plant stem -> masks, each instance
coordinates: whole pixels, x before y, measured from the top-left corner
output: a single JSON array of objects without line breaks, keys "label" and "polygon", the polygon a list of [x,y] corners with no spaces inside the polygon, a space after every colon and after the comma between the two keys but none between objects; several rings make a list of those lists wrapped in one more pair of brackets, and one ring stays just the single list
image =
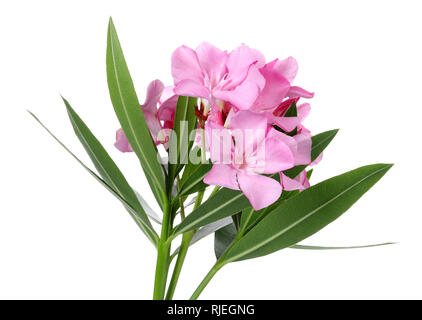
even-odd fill
[{"label": "plant stem", "polygon": [[[183,234],[182,240],[175,265],[172,276],[166,296],[166,300],[172,300],[177,284],[187,253],[190,243],[192,239],[196,232],[196,230],[192,230]],[[202,202],[204,191],[199,191],[197,196],[193,210],[196,210]],[[181,203],[181,208],[183,208],[183,204],[182,199],[180,199]],[[182,217],[184,219],[184,213]]]},{"label": "plant stem", "polygon": [[168,198],[164,206],[163,219],[160,240],[158,246],[157,261],[156,265],[155,280],[153,298],[155,300],[160,300],[164,299],[169,265],[170,260],[169,258],[170,252],[170,248],[171,244],[167,242],[171,221],[171,209],[170,202]]},{"label": "plant stem", "polygon": [[165,300],[172,300],[177,285],[184,262],[189,246],[190,242],[195,234],[195,229],[190,231],[183,234],[182,240],[175,265],[170,283],[167,292]]},{"label": "plant stem", "polygon": [[224,265],[224,263],[219,263],[217,260],[217,262],[211,269],[208,273],[194,292],[190,298],[190,300],[196,300],[210,281],[213,277]]}]

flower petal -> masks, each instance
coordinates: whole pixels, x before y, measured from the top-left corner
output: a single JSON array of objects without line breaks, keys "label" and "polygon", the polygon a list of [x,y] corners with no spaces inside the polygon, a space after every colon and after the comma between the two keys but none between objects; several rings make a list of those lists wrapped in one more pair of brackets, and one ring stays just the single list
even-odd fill
[{"label": "flower petal", "polygon": [[290,88],[290,84],[288,80],[279,72],[270,65],[272,64],[268,64],[260,69],[260,74],[261,73],[265,80],[265,85],[253,106],[252,109],[261,111],[266,110],[272,110],[278,106],[279,106],[282,101],[285,97]]},{"label": "flower petal", "polygon": [[231,165],[219,164],[214,164],[211,169],[204,178],[204,183],[211,185],[217,185],[236,190],[239,190],[239,188],[236,177],[236,171]]},{"label": "flower petal", "polygon": [[230,82],[232,86],[237,86],[243,81],[244,81],[249,71],[249,67],[253,64],[255,64],[255,67],[258,68],[262,67],[265,63],[265,59],[263,55],[257,49],[252,49],[245,45],[242,45],[235,49],[228,55],[227,66],[229,74]]},{"label": "flower petal", "polygon": [[278,172],[292,168],[294,166],[295,162],[294,156],[288,144],[287,144],[277,137],[280,135],[284,135],[273,128],[269,129],[275,131],[265,141],[265,156],[263,164],[263,169],[262,173],[269,174]]},{"label": "flower petal", "polygon": [[310,163],[311,161],[311,154],[312,142],[311,135],[303,132],[293,136],[297,144],[297,150],[294,156],[295,161],[294,165],[306,165]]},{"label": "flower petal", "polygon": [[287,95],[289,98],[295,98],[299,97],[308,98],[312,98],[314,95],[314,93],[309,92],[302,88],[297,86],[292,86],[288,92]]},{"label": "flower petal", "polygon": [[174,79],[175,84],[178,84],[180,81],[188,79],[194,81],[198,83],[203,83],[203,75],[198,59],[197,55],[194,50],[186,46],[181,46],[174,51],[171,58],[172,62],[172,75]]},{"label": "flower petal", "polygon": [[198,97],[208,99],[210,95],[209,91],[206,87],[199,83],[195,81],[188,79],[186,79],[181,81],[175,86],[174,91],[177,95],[189,96],[194,97]]},{"label": "flower petal", "polygon": [[148,85],[146,98],[144,104],[142,105],[141,106],[143,110],[148,110],[155,113],[157,104],[164,89],[164,85],[161,81],[157,79],[158,80],[154,80]]},{"label": "flower petal", "polygon": [[133,152],[133,150],[130,145],[127,139],[123,130],[124,129],[118,129],[116,132],[116,141],[114,145],[119,151],[124,152]]},{"label": "flower petal", "polygon": [[308,178],[307,180],[307,175],[306,170],[303,170],[300,174],[293,179],[290,178],[282,173],[280,174],[281,182],[283,190],[289,191],[298,190],[302,191],[305,189],[310,187],[310,184]]},{"label": "flower petal", "polygon": [[239,173],[237,177],[240,188],[250,202],[252,206],[255,210],[259,210],[268,206],[278,200],[281,194],[282,190],[280,183],[273,179],[265,176],[259,175],[249,175],[245,173]]},{"label": "flower petal", "polygon": [[206,42],[204,42],[197,47],[196,52],[200,65],[205,74],[208,76],[208,80],[211,87],[216,87],[222,78],[227,72],[226,62],[228,57],[227,51],[223,51],[212,45]]},{"label": "flower petal", "polygon": [[213,96],[218,99],[229,102],[233,105],[242,110],[246,110],[251,107],[258,96],[260,91],[258,85],[254,83],[245,81],[241,85],[237,86],[234,90],[227,91],[223,90],[217,90],[213,92]]},{"label": "flower petal", "polygon": [[282,75],[291,83],[293,82],[297,74],[298,70],[298,65],[296,59],[291,56],[283,60],[279,60],[275,63],[274,68]]}]

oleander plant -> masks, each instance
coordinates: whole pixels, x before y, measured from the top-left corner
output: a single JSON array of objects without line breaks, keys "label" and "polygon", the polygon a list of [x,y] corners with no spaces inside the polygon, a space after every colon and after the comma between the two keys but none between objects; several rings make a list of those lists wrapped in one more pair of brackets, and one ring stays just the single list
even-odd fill
[{"label": "oleander plant", "polygon": [[[157,251],[153,300],[172,299],[190,246],[208,236],[213,235],[216,261],[190,298],[196,300],[216,273],[228,263],[261,257],[287,248],[313,250],[359,248],[390,244],[384,243],[362,246],[338,247],[308,246],[300,243],[323,228],[343,214],[391,168],[391,164],[371,164],[339,175],[311,186],[309,181],[314,167],[321,160],[323,152],[337,133],[337,129],[313,135],[303,124],[311,109],[308,101],[315,94],[293,84],[299,67],[293,57],[267,61],[262,53],[245,45],[241,45],[230,52],[221,50],[205,41],[194,50],[183,45],[174,51],[171,58],[171,73],[174,83],[166,87],[160,80],[151,81],[147,89],[143,104],[139,102],[112,19],[109,20],[106,59],[107,80],[112,105],[121,127],[116,133],[115,147],[129,156],[138,158],[150,188],[143,187],[136,192],[103,146],[67,101],[63,99],[74,132],[92,161],[95,171],[81,161],[31,113],[34,118],[102,185],[118,199]],[[156,213],[145,200],[145,194],[151,192],[162,212]]]}]

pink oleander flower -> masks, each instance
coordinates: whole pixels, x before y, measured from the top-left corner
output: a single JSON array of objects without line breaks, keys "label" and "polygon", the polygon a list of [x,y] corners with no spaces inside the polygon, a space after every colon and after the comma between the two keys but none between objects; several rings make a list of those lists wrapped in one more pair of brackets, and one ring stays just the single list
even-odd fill
[{"label": "pink oleander flower", "polygon": [[[156,145],[163,143],[165,146],[168,141],[168,135],[164,129],[171,129],[173,125],[174,114],[177,102],[177,97],[173,91],[173,87],[164,87],[164,84],[159,80],[153,80],[149,85],[147,89],[147,93],[145,101],[141,106],[147,124],[152,137]],[[133,152],[133,151],[122,129],[116,131],[116,138],[115,147],[122,152]],[[157,104],[161,107],[157,110]],[[160,124],[162,120],[165,124]]]},{"label": "pink oleander flower", "polygon": [[214,165],[204,179],[205,184],[217,185],[236,190],[241,190],[249,200],[254,210],[259,210],[275,202],[281,196],[282,188],[278,181],[261,174],[273,174],[290,168],[295,165],[294,155],[300,152],[294,145],[294,139],[267,125],[267,119],[262,115],[248,111],[240,111],[231,118],[228,129],[212,122],[206,125],[210,155]]},{"label": "pink oleander flower", "polygon": [[281,183],[283,190],[290,191],[297,190],[302,191],[310,187],[310,184],[308,179],[306,170],[303,170],[302,172],[293,179],[292,179],[281,172],[280,177]]},{"label": "pink oleander flower", "polygon": [[265,81],[258,69],[264,65],[265,60],[262,54],[258,51],[243,45],[228,53],[217,48],[208,43],[201,43],[195,51],[186,46],[182,46],[175,50],[172,56],[172,74],[175,86],[174,92],[178,95],[192,96],[206,99],[211,106],[219,101],[226,101],[242,110],[250,108],[257,98],[264,87]]}]

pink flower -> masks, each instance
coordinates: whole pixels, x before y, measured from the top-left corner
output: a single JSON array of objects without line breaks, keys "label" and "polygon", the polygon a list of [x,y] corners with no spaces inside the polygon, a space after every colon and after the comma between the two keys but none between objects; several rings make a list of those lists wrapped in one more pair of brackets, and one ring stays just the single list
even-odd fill
[{"label": "pink flower", "polygon": [[[155,144],[166,143],[168,139],[167,135],[163,133],[163,128],[172,128],[175,109],[177,102],[177,97],[174,93],[172,87],[165,88],[163,84],[160,80],[154,80],[149,85],[147,89],[147,95],[144,103],[141,107],[150,132]],[[122,129],[116,131],[116,138],[115,147],[122,152],[133,152],[133,151]],[[157,104],[161,104],[159,110],[157,110]],[[164,120],[164,126],[160,123]]]},{"label": "pink flower", "polygon": [[303,170],[302,172],[293,179],[292,179],[285,175],[281,172],[280,174],[281,182],[283,190],[290,191],[297,190],[302,191],[305,189],[310,187],[310,184],[308,179],[306,170]]},{"label": "pink flower", "polygon": [[215,47],[208,43],[201,43],[195,51],[188,47],[182,46],[175,50],[172,56],[172,74],[174,79],[175,87],[174,91],[178,95],[192,96],[207,99],[212,106],[217,100],[230,102],[233,105],[242,110],[250,108],[265,85],[265,81],[258,69],[264,65],[264,58],[260,52],[243,45],[232,51],[230,54]]},{"label": "pink flower", "polygon": [[262,174],[272,174],[294,167],[294,155],[289,145],[283,139],[284,134],[272,128],[268,128],[265,116],[248,111],[240,111],[231,118],[229,130],[215,123],[209,123],[206,127],[211,158],[214,163],[213,167],[203,180],[206,184],[217,185],[236,190],[241,190],[249,200],[255,210],[259,210],[273,203],[280,197],[282,189],[279,182]]}]

